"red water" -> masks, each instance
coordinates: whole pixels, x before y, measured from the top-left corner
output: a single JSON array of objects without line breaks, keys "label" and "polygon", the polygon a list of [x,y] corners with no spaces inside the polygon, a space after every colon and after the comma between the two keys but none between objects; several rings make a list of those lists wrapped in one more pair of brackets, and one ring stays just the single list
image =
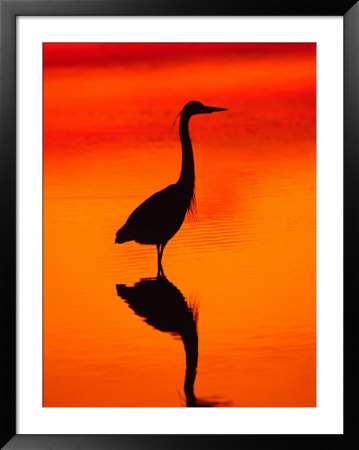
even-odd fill
[{"label": "red water", "polygon": [[215,399],[227,406],[288,406],[315,406],[316,402],[316,60],[314,44],[216,44],[212,45],[132,44],[44,44],[44,406],[185,406],[183,388],[186,366],[184,346],[178,336],[156,329],[133,311],[117,293],[116,284],[133,285],[142,278],[156,276],[156,247],[139,245],[133,242],[114,245],[115,234],[135,207],[153,193],[176,181],[180,172],[181,152],[177,126],[170,130],[176,114],[191,99],[210,105],[229,108],[227,112],[192,117],[190,127],[195,160],[197,211],[196,219],[186,222],[164,250],[163,265],[168,279],[197,311],[198,361],[194,390],[198,398]]}]

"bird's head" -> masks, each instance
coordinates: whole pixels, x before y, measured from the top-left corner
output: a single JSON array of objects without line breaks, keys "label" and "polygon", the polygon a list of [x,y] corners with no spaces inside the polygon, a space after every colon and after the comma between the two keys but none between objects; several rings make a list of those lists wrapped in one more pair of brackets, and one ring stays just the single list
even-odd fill
[{"label": "bird's head", "polygon": [[214,112],[222,111],[226,111],[228,109],[219,107],[207,106],[203,105],[201,102],[195,101],[191,101],[185,105],[181,112],[182,115],[186,115],[189,117],[193,115],[202,114],[208,114]]}]

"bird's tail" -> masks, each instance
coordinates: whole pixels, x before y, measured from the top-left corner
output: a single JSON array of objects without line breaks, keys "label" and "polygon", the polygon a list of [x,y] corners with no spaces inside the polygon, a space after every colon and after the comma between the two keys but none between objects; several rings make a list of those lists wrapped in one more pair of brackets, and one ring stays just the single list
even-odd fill
[{"label": "bird's tail", "polygon": [[117,231],[116,236],[115,243],[121,244],[122,243],[132,240],[132,236],[131,238],[127,229],[126,230],[126,225]]}]

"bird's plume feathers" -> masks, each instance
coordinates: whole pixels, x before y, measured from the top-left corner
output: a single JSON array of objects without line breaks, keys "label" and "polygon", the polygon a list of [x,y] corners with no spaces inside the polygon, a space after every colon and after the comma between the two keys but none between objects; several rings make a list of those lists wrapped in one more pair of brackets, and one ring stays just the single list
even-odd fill
[{"label": "bird's plume feathers", "polygon": [[177,119],[182,112],[182,109],[177,115],[175,119],[171,129],[173,130],[175,124],[177,120]]},{"label": "bird's plume feathers", "polygon": [[188,208],[187,209],[186,216],[186,220],[189,222],[193,222],[196,220],[197,212],[197,206],[196,201],[195,192],[193,191],[190,204]]}]

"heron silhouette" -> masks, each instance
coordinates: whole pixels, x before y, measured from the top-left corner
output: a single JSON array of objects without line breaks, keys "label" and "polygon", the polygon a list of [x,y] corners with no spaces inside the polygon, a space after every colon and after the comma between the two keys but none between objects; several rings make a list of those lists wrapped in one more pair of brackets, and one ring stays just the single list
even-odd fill
[{"label": "heron silhouette", "polygon": [[156,245],[157,253],[158,277],[165,276],[162,265],[162,258],[164,249],[169,240],[178,232],[184,220],[186,213],[193,208],[195,200],[194,194],[195,180],[195,173],[193,153],[189,130],[189,120],[194,115],[212,113],[218,111],[225,111],[225,108],[206,106],[197,101],[191,101],[184,106],[180,113],[179,134],[182,147],[182,166],[178,181],[162,190],[157,192],[147,199],[133,211],[122,228],[117,231],[115,242],[119,244],[133,240],[139,244]]},{"label": "heron silhouette", "polygon": [[128,286],[121,284],[116,285],[117,293],[137,315],[143,318],[147,324],[160,331],[172,334],[174,337],[179,336],[183,343],[186,361],[185,379],[183,388],[186,399],[186,405],[189,407],[201,407],[230,406],[231,402],[223,402],[216,399],[200,399],[195,396],[194,387],[196,377],[198,360],[198,341],[197,322],[198,314],[197,305],[189,305],[180,290],[165,277],[153,278],[142,279],[133,286]]}]

